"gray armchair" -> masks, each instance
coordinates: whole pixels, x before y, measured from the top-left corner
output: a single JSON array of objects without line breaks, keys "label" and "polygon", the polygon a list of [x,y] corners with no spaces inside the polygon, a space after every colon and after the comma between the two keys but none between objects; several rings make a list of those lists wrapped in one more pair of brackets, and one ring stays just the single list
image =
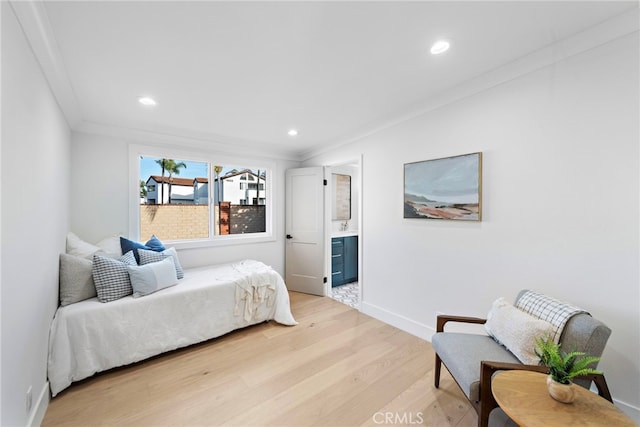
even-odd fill
[{"label": "gray armchair", "polygon": [[[450,322],[484,324],[486,319],[471,317],[441,315],[437,317],[436,333],[432,338],[432,346],[435,352],[435,370],[434,385],[438,389],[440,379],[441,367],[443,363],[478,414],[478,426],[488,427],[490,412],[498,406],[493,397],[491,389],[491,377],[497,370],[523,369],[547,372],[544,366],[524,365],[506,348],[489,336],[474,334],[445,332],[445,325]],[[608,327],[588,314],[582,313],[573,316],[566,324],[560,337],[560,345],[567,351],[581,351],[597,357],[601,356],[611,332]],[[590,375],[576,380],[577,384],[589,388],[593,380],[601,396],[612,401],[604,376],[600,375]],[[522,290],[517,296],[516,303],[526,291]]]}]

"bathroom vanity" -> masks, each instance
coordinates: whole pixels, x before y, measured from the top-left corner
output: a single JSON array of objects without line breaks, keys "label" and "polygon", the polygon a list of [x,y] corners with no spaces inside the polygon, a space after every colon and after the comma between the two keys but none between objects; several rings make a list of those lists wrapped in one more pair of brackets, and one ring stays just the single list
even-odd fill
[{"label": "bathroom vanity", "polygon": [[331,258],[332,274],[331,285],[334,287],[353,282],[358,281],[358,235],[354,232],[340,232],[334,234],[331,239],[332,247]]}]

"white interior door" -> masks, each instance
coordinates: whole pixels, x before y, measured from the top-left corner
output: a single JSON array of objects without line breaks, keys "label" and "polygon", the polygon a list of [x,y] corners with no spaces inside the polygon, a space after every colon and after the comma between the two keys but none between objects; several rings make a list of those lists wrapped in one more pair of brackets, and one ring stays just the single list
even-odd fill
[{"label": "white interior door", "polygon": [[286,171],[286,228],[285,279],[288,289],[309,294],[324,296],[325,292],[324,276],[325,268],[324,233],[324,169],[320,167],[290,169]]}]

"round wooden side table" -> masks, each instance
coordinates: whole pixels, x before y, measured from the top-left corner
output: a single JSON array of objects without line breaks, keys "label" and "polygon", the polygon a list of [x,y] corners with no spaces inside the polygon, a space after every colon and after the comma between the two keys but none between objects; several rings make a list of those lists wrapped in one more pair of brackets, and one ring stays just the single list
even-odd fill
[{"label": "round wooden side table", "polygon": [[545,426],[543,427],[560,426],[638,426],[635,422],[610,402],[585,388],[577,386],[577,395],[575,401],[571,403],[562,403],[555,400],[550,396],[547,390],[546,379],[547,375],[542,373],[522,370],[510,370],[497,373],[492,380],[492,389],[495,400],[507,415],[521,427]]}]

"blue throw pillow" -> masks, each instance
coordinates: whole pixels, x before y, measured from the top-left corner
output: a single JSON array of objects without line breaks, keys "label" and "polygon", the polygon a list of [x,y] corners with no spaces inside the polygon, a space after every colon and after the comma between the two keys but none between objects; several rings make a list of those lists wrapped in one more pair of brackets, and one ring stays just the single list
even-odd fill
[{"label": "blue throw pillow", "polygon": [[[138,249],[151,250],[151,251],[160,252],[165,249],[161,242],[154,236],[145,244],[127,239],[121,236],[120,239],[120,243],[123,254],[132,251],[138,264],[140,263],[140,257],[139,259]],[[148,244],[151,243],[151,246]]]},{"label": "blue throw pillow", "polygon": [[151,250],[158,252],[162,252],[166,249],[160,240],[154,235],[152,235],[152,237],[144,244]]}]

